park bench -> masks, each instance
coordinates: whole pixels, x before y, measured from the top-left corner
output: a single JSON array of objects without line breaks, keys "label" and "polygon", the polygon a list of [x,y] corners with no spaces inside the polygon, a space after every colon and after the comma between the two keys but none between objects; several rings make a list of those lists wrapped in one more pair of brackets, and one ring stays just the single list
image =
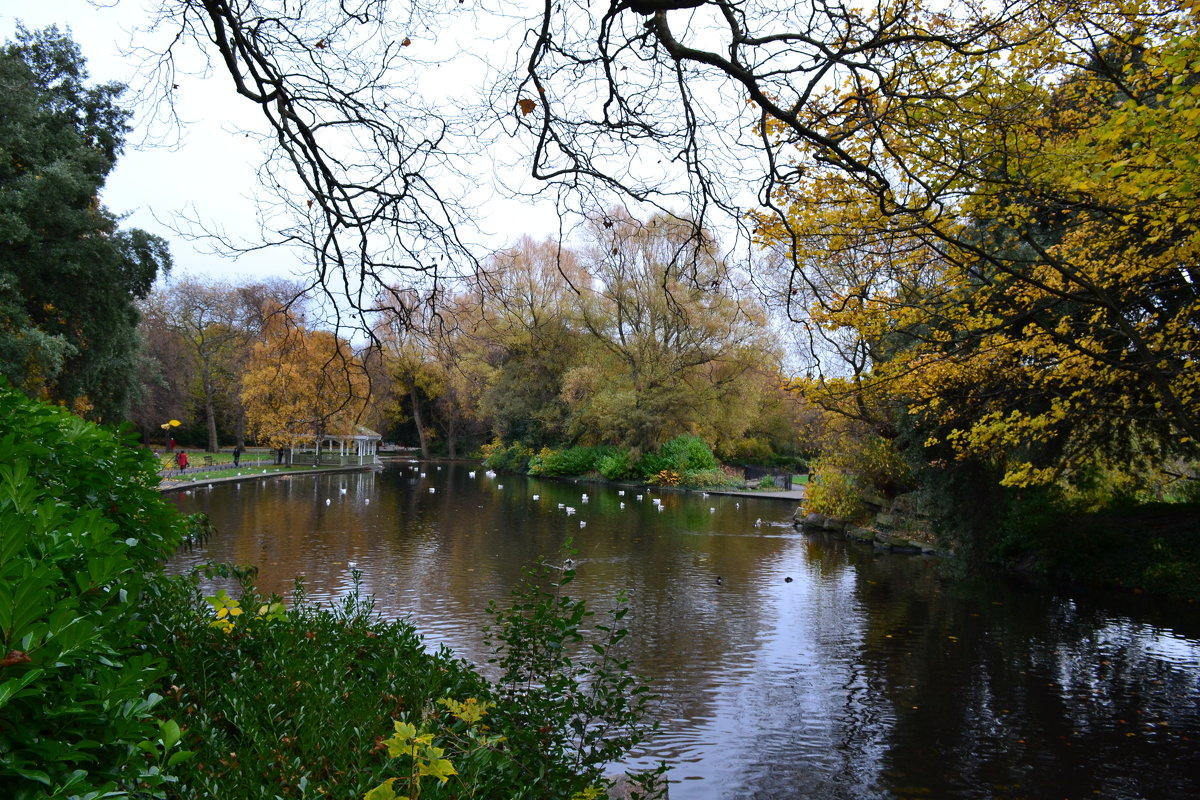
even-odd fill
[{"label": "park bench", "polygon": [[212,456],[206,455],[203,459],[205,467],[214,467],[214,460]]}]

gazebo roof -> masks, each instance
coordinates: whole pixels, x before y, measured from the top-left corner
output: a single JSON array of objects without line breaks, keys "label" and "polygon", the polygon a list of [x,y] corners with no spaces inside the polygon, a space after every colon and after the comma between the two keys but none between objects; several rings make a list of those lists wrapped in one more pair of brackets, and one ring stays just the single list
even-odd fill
[{"label": "gazebo roof", "polygon": [[381,440],[383,435],[362,425],[355,425],[352,433],[330,433],[326,434],[321,438],[339,440]]}]

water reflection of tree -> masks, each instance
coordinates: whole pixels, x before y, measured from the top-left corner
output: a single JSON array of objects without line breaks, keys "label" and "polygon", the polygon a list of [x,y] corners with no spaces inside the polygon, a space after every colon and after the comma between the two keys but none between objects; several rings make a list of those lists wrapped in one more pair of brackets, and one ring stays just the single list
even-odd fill
[{"label": "water reflection of tree", "polygon": [[[674,730],[655,755],[671,757],[673,748],[714,758],[738,758],[737,769],[721,774],[738,796],[789,797],[1016,796],[1187,796],[1200,767],[1185,738],[1200,735],[1200,645],[1157,626],[1028,590],[968,586],[942,577],[932,560],[881,555],[840,541],[753,527],[756,514],[716,501],[663,494],[664,511],[586,484],[470,476],[466,465],[412,466],[405,470],[252,483],[211,494],[213,519],[221,532],[212,544],[227,559],[260,565],[262,586],[286,592],[296,571],[304,571],[314,589],[328,595],[347,589],[351,561],[364,569],[364,587],[388,616],[412,615],[431,643],[448,643],[476,663],[487,657],[478,637],[488,600],[504,601],[524,566],[539,556],[556,557],[565,539],[574,538],[579,576],[573,589],[600,610],[619,588],[631,596],[630,647],[642,670],[662,677],[667,696],[661,715]],[[722,735],[720,755],[703,746]],[[558,503],[578,508],[569,517]]]},{"label": "water reflection of tree", "polygon": [[1176,663],[1156,655],[1147,643],[1166,635],[1145,624],[1115,621],[1103,611],[1084,611],[1071,601],[1031,591],[980,590],[940,581],[933,572],[873,569],[869,562],[861,564],[863,606],[870,609],[870,630],[861,652],[873,691],[891,699],[896,718],[881,776],[886,776],[886,790],[893,795],[1020,797],[1111,796],[1196,796],[1200,791],[1200,757],[1188,740],[1200,733],[1200,678],[1196,677],[1197,653]]}]

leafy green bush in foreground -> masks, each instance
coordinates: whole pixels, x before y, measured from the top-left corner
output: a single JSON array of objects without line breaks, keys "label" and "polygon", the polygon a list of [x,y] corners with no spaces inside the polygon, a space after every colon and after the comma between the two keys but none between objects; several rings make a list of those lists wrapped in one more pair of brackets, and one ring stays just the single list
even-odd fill
[{"label": "leafy green bush in foreground", "polygon": [[359,797],[387,776],[381,743],[396,719],[418,718],[443,697],[486,697],[488,685],[472,668],[446,651],[429,654],[411,624],[382,620],[356,592],[336,608],[310,602],[299,586],[290,608],[256,595],[245,572],[241,591],[231,597],[223,591],[205,600],[194,577],[165,580],[155,601],[156,619],[146,634],[160,646],[169,663],[169,684],[163,687],[165,711],[181,722],[184,747],[197,755],[177,768],[179,781],[171,796],[194,798],[235,797],[241,800],[322,794],[345,798]]},{"label": "leafy green bush in foreground", "polygon": [[137,743],[158,741],[161,729],[151,713],[159,698],[149,690],[161,673],[161,660],[138,646],[138,638],[145,619],[142,597],[150,571],[181,542],[186,523],[158,494],[157,464],[150,453],[135,448],[132,436],[99,428],[62,410],[37,403],[6,387],[0,387],[0,797],[18,800],[51,796],[119,796],[140,786],[153,789],[164,779]]},{"label": "leafy green bush in foreground", "polygon": [[[472,667],[445,650],[430,654],[408,622],[382,620],[356,592],[335,609],[314,605],[298,590],[290,609],[257,596],[246,578],[236,600],[223,592],[203,599],[194,580],[180,579],[166,585],[155,606],[160,612],[148,635],[164,644],[173,684],[165,689],[167,710],[183,723],[183,745],[196,756],[178,767],[180,779],[170,795],[186,798],[236,797],[242,800],[324,796],[386,800],[396,797],[567,798],[597,796],[604,766],[638,743],[647,732],[648,691],[617,654],[622,606],[611,612],[609,625],[584,626],[592,616],[583,603],[560,593],[571,573],[555,579],[543,564],[522,583],[510,608],[495,611],[494,646],[503,676],[498,686],[487,683]],[[585,658],[572,649],[583,644]]]},{"label": "leafy green bush in foreground", "polygon": [[353,594],[340,608],[319,608],[298,592],[291,609],[257,596],[247,580],[237,599],[223,592],[204,599],[194,578],[164,578],[158,565],[183,539],[189,523],[157,493],[156,461],[127,435],[108,431],[0,387],[0,798],[11,800],[130,798],[213,798],[386,797],[398,788],[415,797],[584,798],[598,796],[602,767],[637,743],[651,728],[645,723],[648,695],[618,653],[623,605],[604,624],[593,624],[585,605],[561,592],[571,578],[543,565],[520,586],[510,607],[498,611],[493,634],[502,681],[495,686],[446,651],[429,653],[410,624],[379,619],[368,602]]}]

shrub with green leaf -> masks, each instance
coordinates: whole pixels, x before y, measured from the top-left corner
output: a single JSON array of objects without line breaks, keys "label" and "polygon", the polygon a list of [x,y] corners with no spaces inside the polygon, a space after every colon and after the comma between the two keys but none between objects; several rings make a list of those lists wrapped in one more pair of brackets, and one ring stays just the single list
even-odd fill
[{"label": "shrub with green leaf", "polygon": [[696,472],[717,469],[718,463],[710,448],[703,440],[696,436],[684,435],[671,440],[662,445],[656,452],[644,454],[635,467],[640,476],[647,480],[664,472],[672,472],[681,475],[689,471]]},{"label": "shrub with green leaf", "polygon": [[0,797],[13,799],[77,796],[116,796],[140,786],[152,788],[166,781],[161,765],[146,754],[164,735],[152,712],[160,698],[150,691],[163,671],[160,659],[137,646],[136,639],[144,623],[143,595],[148,577],[183,538],[186,522],[158,493],[157,463],[152,454],[137,447],[133,434],[103,429],[59,409],[46,406],[0,386]]},{"label": "shrub with green leaf", "polygon": [[[568,798],[589,793],[602,782],[604,767],[622,757],[658,728],[650,719],[651,694],[648,683],[633,673],[630,659],[620,651],[627,632],[622,623],[628,611],[624,596],[598,621],[585,602],[565,593],[576,572],[542,561],[526,571],[508,607],[488,606],[497,623],[486,631],[493,655],[490,661],[500,669],[492,726],[505,736],[505,750],[511,754],[513,792],[524,786],[526,790],[510,795],[487,795],[517,798]],[[665,770],[665,766],[639,777],[652,786]]]},{"label": "shrub with green leaf", "polygon": [[597,471],[607,479],[615,481],[628,479],[635,476],[631,463],[629,450],[616,449],[612,452],[602,457],[597,464]]},{"label": "shrub with green leaf", "polygon": [[666,443],[661,449],[662,454],[682,461],[683,469],[687,471],[696,471],[717,469],[718,463],[707,443],[701,438],[694,436],[680,436]]},{"label": "shrub with green leaf", "polygon": [[[147,634],[166,655],[170,674],[163,686],[164,708],[182,722],[181,745],[196,755],[178,767],[179,782],[170,795],[186,798],[235,797],[246,800],[324,796],[384,800],[397,797],[498,797],[527,800],[570,796],[601,784],[603,766],[621,756],[649,731],[647,691],[618,652],[625,606],[618,604],[605,625],[585,626],[592,616],[583,603],[560,593],[569,579],[548,582],[544,564],[516,592],[513,607],[498,612],[493,637],[503,679],[495,686],[444,648],[430,653],[410,623],[382,619],[356,589],[335,608],[314,604],[298,586],[289,608],[255,594],[252,569],[209,566],[204,575],[236,579],[241,587],[203,597],[196,576],[160,581],[151,606],[156,613]],[[593,643],[583,659],[571,648]]]},{"label": "shrub with green leaf", "polygon": [[491,610],[498,621],[488,634],[502,677],[495,686],[445,648],[430,653],[409,622],[383,620],[356,590],[334,608],[310,602],[298,584],[290,609],[253,591],[253,571],[224,566],[205,566],[204,577],[234,579],[240,588],[203,596],[196,575],[157,582],[153,620],[146,633],[167,658],[163,708],[181,722],[180,744],[195,755],[178,766],[179,782],[169,793],[187,799],[223,796],[248,800],[326,796],[345,798],[501,798],[519,800],[597,796],[605,765],[621,757],[654,729],[648,721],[649,692],[618,648],[625,636],[623,600],[599,623],[583,603],[562,593],[574,575],[539,563],[516,590],[510,608]]},{"label": "shrub with green leaf", "polygon": [[388,777],[391,765],[380,756],[395,719],[419,718],[442,697],[489,697],[488,684],[474,669],[445,650],[430,653],[410,623],[383,619],[356,589],[337,606],[325,606],[309,600],[299,584],[288,609],[276,598],[261,598],[252,587],[253,570],[207,567],[208,576],[232,576],[241,587],[204,597],[195,575],[162,582],[152,605],[156,616],[147,634],[166,656],[170,674],[162,689],[165,707],[181,723],[183,744],[196,756],[179,767],[179,798],[235,797],[244,800],[323,796],[357,798]]},{"label": "shrub with green leaf", "polygon": [[602,460],[617,453],[617,449],[610,446],[598,446],[594,447],[576,446],[561,450],[553,450],[547,447],[529,461],[529,474],[545,476],[581,476],[598,471]]}]

